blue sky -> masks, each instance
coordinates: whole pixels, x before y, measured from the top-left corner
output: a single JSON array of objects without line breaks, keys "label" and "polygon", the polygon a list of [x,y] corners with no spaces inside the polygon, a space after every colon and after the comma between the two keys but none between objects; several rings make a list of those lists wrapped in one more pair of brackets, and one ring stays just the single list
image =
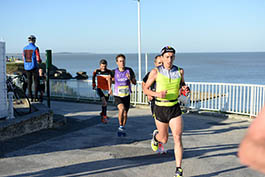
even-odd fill
[{"label": "blue sky", "polygon": [[[22,0],[0,0],[0,39],[3,38],[6,42],[7,52],[21,52],[23,47],[27,44],[27,37],[31,34],[37,35],[37,43],[42,53],[47,49],[51,49],[55,52],[82,52],[105,53],[137,53],[137,1],[132,0],[34,0],[20,1]],[[159,52],[162,47],[166,45],[172,45],[180,52],[228,52],[265,51],[265,0],[141,0],[141,21],[142,43],[142,52]]]}]

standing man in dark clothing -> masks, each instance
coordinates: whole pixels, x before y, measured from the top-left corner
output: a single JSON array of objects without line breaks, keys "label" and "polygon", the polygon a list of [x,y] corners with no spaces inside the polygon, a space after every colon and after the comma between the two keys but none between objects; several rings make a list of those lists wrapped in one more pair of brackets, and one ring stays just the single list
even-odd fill
[{"label": "standing man in dark clothing", "polygon": [[[30,97],[32,102],[35,101],[37,101],[38,91],[38,68],[38,63],[39,65],[42,61],[40,57],[39,49],[36,45],[35,47],[36,38],[34,35],[30,35],[28,38],[28,40],[29,44],[23,49],[23,54],[24,68],[26,72],[27,78],[28,84],[27,82],[28,87],[29,97]],[[34,81],[34,97],[33,99],[32,92],[32,77]]]},{"label": "standing man in dark clothing", "polygon": [[[100,113],[101,117],[101,120],[103,123],[107,123],[107,102],[109,99],[110,94],[112,94],[111,83],[111,70],[107,69],[107,62],[105,59],[101,59],[99,63],[100,64],[100,68],[95,70],[93,73],[92,84],[93,89],[96,89],[97,93],[99,96],[102,102],[102,112]],[[96,78],[97,80],[97,85],[96,82]]]}]

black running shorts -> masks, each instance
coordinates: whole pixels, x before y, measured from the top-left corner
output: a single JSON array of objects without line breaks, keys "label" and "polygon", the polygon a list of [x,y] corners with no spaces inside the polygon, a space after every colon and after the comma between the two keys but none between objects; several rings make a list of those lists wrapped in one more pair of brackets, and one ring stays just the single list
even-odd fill
[{"label": "black running shorts", "polygon": [[126,111],[128,111],[130,107],[130,94],[129,96],[123,97],[114,96],[115,101],[115,105],[118,106],[119,104],[123,104],[125,108]]},{"label": "black running shorts", "polygon": [[150,101],[150,105],[152,116],[154,115],[154,109],[155,103],[155,99],[154,99]]},{"label": "black running shorts", "polygon": [[165,123],[169,123],[169,121],[173,118],[177,117],[181,115],[181,111],[179,103],[178,103],[175,105],[170,107],[164,106],[159,106],[155,105],[154,108],[154,115],[155,119],[160,121],[161,122]]},{"label": "black running shorts", "polygon": [[105,95],[104,95],[103,91],[99,88],[96,89],[98,95],[99,95],[100,98],[105,97],[106,101],[110,100],[109,99],[109,94]]},{"label": "black running shorts", "polygon": [[45,92],[45,84],[40,84],[38,87],[38,91],[43,92]]}]

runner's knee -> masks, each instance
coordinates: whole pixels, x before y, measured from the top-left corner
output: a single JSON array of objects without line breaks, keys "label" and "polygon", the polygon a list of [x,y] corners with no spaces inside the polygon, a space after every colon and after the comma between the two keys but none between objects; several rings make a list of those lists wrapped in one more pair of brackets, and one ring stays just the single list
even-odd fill
[{"label": "runner's knee", "polygon": [[119,111],[124,111],[125,109],[124,105],[122,104],[120,104],[117,106]]},{"label": "runner's knee", "polygon": [[127,117],[127,111],[124,109],[123,115]]},{"label": "runner's knee", "polygon": [[181,134],[179,134],[175,135],[177,134],[173,135],[174,139],[174,142],[177,146],[177,144],[181,144],[181,138],[182,140]]},{"label": "runner's knee", "polygon": [[102,106],[107,106],[107,103],[105,99],[103,97],[102,102]]}]

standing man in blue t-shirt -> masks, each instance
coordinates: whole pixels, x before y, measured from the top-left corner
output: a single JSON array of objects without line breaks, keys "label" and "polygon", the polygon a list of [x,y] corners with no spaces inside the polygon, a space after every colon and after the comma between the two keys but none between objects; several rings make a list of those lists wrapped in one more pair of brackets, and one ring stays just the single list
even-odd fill
[{"label": "standing man in blue t-shirt", "polygon": [[[38,89],[38,63],[39,65],[42,61],[40,57],[39,49],[36,45],[35,47],[36,38],[34,35],[30,35],[28,38],[28,40],[29,44],[25,47],[24,46],[23,52],[24,70],[25,70],[27,77],[27,81],[29,96],[30,97],[32,102],[35,101],[37,101]],[[34,80],[34,89],[35,87],[34,93],[34,97],[33,99],[32,92],[32,80]]]}]

